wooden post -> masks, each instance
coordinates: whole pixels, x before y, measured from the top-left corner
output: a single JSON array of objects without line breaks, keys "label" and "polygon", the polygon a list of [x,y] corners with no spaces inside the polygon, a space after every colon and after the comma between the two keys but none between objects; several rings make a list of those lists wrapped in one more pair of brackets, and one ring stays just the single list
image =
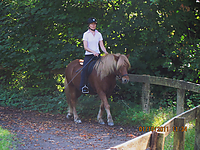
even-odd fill
[{"label": "wooden post", "polygon": [[184,113],[184,104],[185,94],[185,90],[183,89],[177,89],[177,115],[182,113],[183,111]]},{"label": "wooden post", "polygon": [[157,145],[156,147],[157,142],[157,138],[158,134],[156,131],[153,131],[151,137],[151,141],[150,150],[156,150],[156,149]]},{"label": "wooden post", "polygon": [[144,84],[143,82],[142,91],[142,98],[141,99],[142,103],[142,107],[143,111],[147,112],[145,113],[150,113],[150,104],[149,106],[150,99],[149,101],[150,95],[150,83],[149,82],[145,82]]},{"label": "wooden post", "polygon": [[165,134],[166,133],[161,132],[158,132],[157,142],[156,146],[157,144],[156,150],[164,150]]},{"label": "wooden post", "polygon": [[196,118],[195,134],[195,143],[194,150],[200,150],[200,107],[197,107]]},{"label": "wooden post", "polygon": [[182,117],[178,118],[175,118],[174,123],[173,132],[174,130],[174,139],[173,150],[184,150],[184,146],[185,134],[184,130],[186,121],[185,118],[181,118]]}]

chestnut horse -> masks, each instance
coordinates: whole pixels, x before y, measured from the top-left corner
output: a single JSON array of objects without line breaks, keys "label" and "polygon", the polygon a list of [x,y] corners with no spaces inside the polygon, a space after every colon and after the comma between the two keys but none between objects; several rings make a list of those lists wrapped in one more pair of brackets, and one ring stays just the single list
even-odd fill
[{"label": "chestnut horse", "polygon": [[[95,64],[91,74],[89,75],[88,80],[89,83],[93,90],[89,94],[93,95],[98,94],[101,100],[101,103],[97,119],[100,124],[105,124],[102,118],[103,112],[104,107],[107,113],[107,122],[109,126],[113,126],[114,125],[110,110],[110,106],[108,103],[107,99],[112,93],[116,84],[116,77],[117,75],[120,79],[122,83],[128,83],[129,81],[129,77],[127,71],[129,67],[130,69],[130,64],[128,58],[128,54],[127,56],[117,53],[119,54],[108,54],[104,56],[101,57],[101,59],[97,60],[96,64]],[[78,116],[76,110],[76,106],[77,98],[81,96],[82,93],[79,89],[80,81],[81,77],[81,73],[77,72],[78,69],[79,71],[82,67],[78,59],[76,59],[69,64],[65,70],[65,93],[67,98],[68,104],[68,111],[67,118],[71,118],[74,114],[74,119],[75,123],[81,123],[81,121]]]}]

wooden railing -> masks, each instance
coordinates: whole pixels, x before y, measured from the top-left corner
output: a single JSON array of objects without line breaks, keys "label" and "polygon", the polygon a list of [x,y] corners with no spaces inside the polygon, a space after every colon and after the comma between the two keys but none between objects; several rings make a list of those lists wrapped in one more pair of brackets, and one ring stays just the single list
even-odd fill
[{"label": "wooden railing", "polygon": [[195,84],[193,83],[180,80],[176,80],[163,77],[159,77],[146,75],[143,75],[129,74],[130,81],[133,82],[141,82],[143,83],[142,90],[142,98],[141,96],[142,106],[143,110],[148,113],[150,112],[150,84],[160,85],[170,87],[176,88],[177,90],[177,115],[183,112],[184,112],[184,106],[185,90],[191,91],[195,92],[200,93],[200,86],[199,84]]},{"label": "wooden railing", "polygon": [[146,130],[150,129],[151,131],[144,134],[132,140],[128,141],[124,143],[110,148],[109,150],[164,150],[165,137],[166,137],[172,132],[174,132],[174,141],[173,150],[184,150],[184,147],[185,133],[188,130],[185,124],[191,121],[196,119],[195,132],[195,141],[194,150],[200,150],[200,105],[188,111],[187,111],[180,114],[171,119],[159,127],[139,127],[139,130]]}]

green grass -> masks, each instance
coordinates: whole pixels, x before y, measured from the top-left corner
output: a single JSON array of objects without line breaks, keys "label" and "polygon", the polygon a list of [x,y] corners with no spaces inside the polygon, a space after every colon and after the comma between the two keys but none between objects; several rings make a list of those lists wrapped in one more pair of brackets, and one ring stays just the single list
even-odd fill
[{"label": "green grass", "polygon": [[10,150],[10,148],[13,148],[13,136],[8,130],[4,129],[0,126],[0,150]]},{"label": "green grass", "polygon": [[151,113],[152,113],[154,114],[152,118],[153,122],[152,120],[152,126],[157,127],[161,126],[163,124],[167,121],[174,117],[175,116],[176,116],[175,110],[176,111],[174,107],[162,108],[161,107],[158,109],[153,109]]},{"label": "green grass", "polygon": [[[195,135],[195,125],[194,121],[192,122],[190,122],[188,127],[187,125],[187,131],[185,133],[185,142],[184,149],[186,150],[190,150],[194,149]],[[174,132],[171,133],[166,137],[165,142],[164,149],[167,150],[173,150],[173,144],[174,136]]]},{"label": "green grass", "polygon": [[[176,116],[174,108],[167,108],[163,109],[155,110],[154,113],[155,113],[154,118],[152,123],[153,124],[151,125],[156,127],[161,125],[175,116]],[[193,121],[187,124],[187,131],[185,131],[185,142],[184,149],[186,150],[190,150],[194,149],[195,135],[195,121]],[[173,144],[174,136],[174,132],[172,132],[166,137],[165,141],[164,150],[173,150]]]}]

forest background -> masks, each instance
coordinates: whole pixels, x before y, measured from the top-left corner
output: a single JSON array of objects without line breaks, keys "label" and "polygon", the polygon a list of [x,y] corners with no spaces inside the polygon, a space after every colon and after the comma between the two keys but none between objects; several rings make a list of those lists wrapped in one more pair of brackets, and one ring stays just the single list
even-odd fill
[{"label": "forest background", "polygon": [[[63,91],[63,75],[58,71],[66,67],[69,62],[75,59],[84,57],[84,51],[82,41],[82,35],[87,29],[87,19],[90,17],[96,17],[98,22],[97,28],[103,35],[105,46],[109,53],[115,53],[130,54],[130,58],[131,68],[128,73],[135,74],[146,74],[154,76],[165,77],[192,82],[198,84],[200,84],[200,4],[194,0],[112,0],[67,0],[2,0],[0,3],[0,94],[0,106],[13,106],[19,108],[37,110],[47,112],[56,111],[60,113],[66,113],[67,106]],[[109,100],[114,103],[123,103],[125,107],[129,108],[132,104],[137,104],[140,108],[141,86],[139,83],[130,83],[126,85],[119,84],[121,90],[113,95]],[[151,108],[159,108],[171,106],[176,106],[176,90],[169,88],[158,86],[151,86]],[[186,90],[185,107],[187,109],[195,106],[200,103],[200,95]],[[90,104],[95,97],[82,98],[86,103]]]}]

